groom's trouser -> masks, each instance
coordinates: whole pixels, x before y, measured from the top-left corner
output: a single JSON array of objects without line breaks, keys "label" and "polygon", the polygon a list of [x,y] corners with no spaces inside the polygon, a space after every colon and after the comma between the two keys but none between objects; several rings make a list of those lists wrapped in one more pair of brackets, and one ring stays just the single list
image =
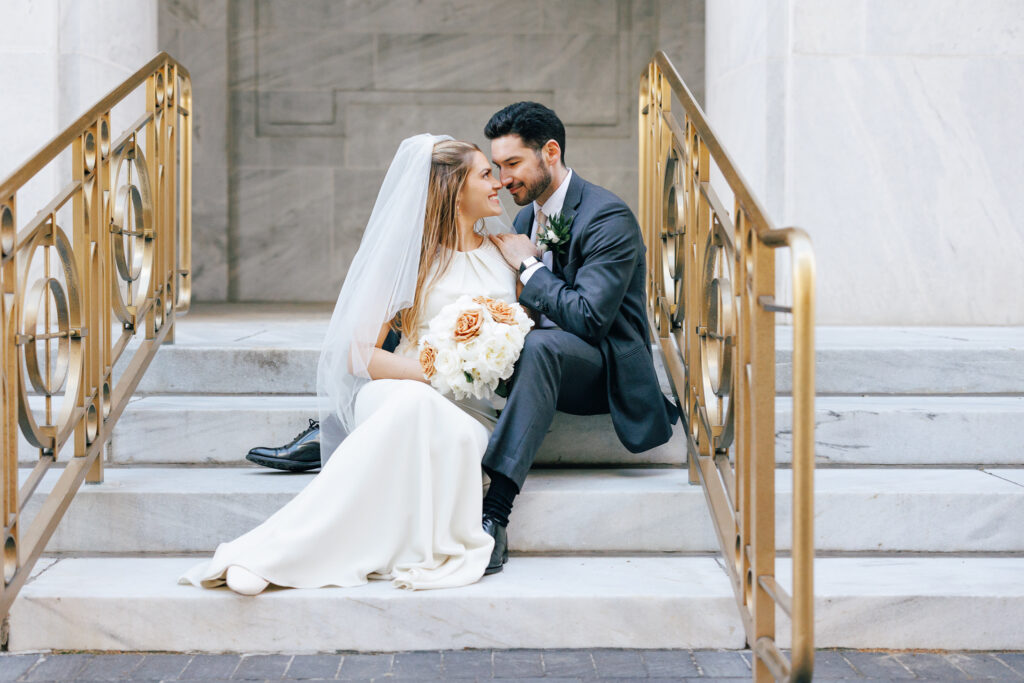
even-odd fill
[{"label": "groom's trouser", "polygon": [[509,478],[521,489],[524,481],[557,410],[578,415],[608,413],[607,380],[603,358],[599,349],[570,333],[561,330],[541,329],[528,333],[516,369],[512,389],[489,442],[482,462],[485,469],[497,472]]}]

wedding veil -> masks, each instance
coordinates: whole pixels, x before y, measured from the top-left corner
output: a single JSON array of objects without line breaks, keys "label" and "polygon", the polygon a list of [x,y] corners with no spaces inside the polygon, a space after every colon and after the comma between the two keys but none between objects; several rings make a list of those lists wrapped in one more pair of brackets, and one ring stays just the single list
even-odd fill
[{"label": "wedding veil", "polygon": [[[369,381],[368,366],[381,328],[401,310],[413,304],[419,264],[433,146],[452,137],[421,134],[403,140],[388,169],[356,254],[349,268],[330,321],[317,367],[317,391],[321,433],[321,460],[324,465],[332,453],[354,427],[354,412],[356,396],[360,388]],[[501,231],[489,225],[489,232]]]}]

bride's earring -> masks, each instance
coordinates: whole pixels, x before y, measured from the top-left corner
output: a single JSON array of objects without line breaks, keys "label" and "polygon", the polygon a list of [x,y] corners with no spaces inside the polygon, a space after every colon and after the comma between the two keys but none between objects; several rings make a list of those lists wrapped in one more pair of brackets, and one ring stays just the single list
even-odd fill
[{"label": "bride's earring", "polygon": [[226,583],[231,590],[242,595],[251,596],[257,595],[268,587],[269,582],[243,567],[236,565],[230,565],[226,572]]}]

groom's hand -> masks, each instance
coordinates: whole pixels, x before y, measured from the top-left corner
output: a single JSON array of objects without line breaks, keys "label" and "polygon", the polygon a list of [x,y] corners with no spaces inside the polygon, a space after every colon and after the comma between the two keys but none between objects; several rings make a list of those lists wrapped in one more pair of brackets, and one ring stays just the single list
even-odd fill
[{"label": "groom's hand", "polygon": [[508,264],[517,270],[523,260],[531,256],[540,259],[540,252],[527,236],[518,234],[499,234],[490,236],[491,240],[499,249]]}]

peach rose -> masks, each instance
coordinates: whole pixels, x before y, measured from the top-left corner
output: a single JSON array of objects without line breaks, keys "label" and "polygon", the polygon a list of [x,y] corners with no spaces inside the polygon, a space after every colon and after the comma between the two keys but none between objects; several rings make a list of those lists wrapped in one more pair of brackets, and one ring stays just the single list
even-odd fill
[{"label": "peach rose", "polygon": [[434,366],[437,355],[437,350],[428,344],[420,351],[419,358],[419,362],[425,378],[430,379],[435,373],[435,368]]},{"label": "peach rose", "polygon": [[503,324],[515,324],[515,312],[511,305],[503,301],[494,299],[487,297],[479,296],[474,298],[473,301],[486,307],[494,321]]},{"label": "peach rose", "polygon": [[461,313],[456,321],[453,337],[456,342],[464,342],[473,338],[478,335],[483,323],[483,317],[481,311],[477,310],[469,310]]},{"label": "peach rose", "polygon": [[485,305],[495,322],[506,324],[515,324],[515,313],[512,305],[500,300],[489,300]]}]

